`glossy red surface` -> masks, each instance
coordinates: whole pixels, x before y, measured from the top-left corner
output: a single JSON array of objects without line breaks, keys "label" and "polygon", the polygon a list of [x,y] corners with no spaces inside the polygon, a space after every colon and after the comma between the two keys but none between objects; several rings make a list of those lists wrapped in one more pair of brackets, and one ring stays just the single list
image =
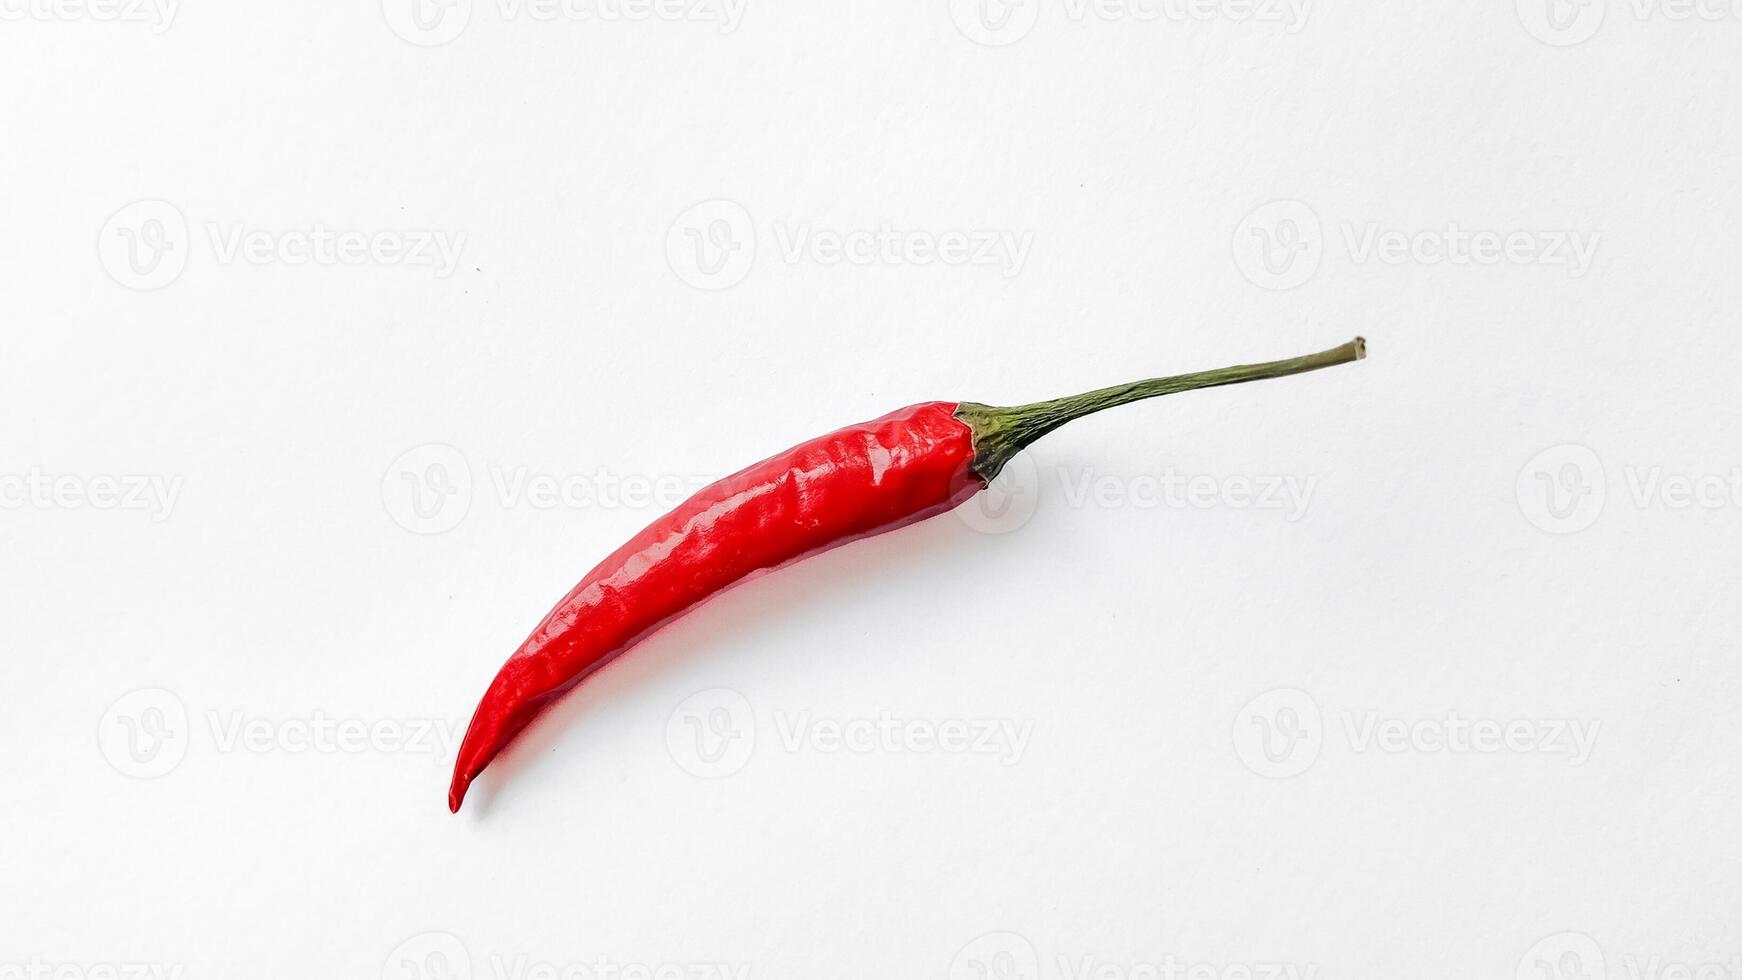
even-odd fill
[{"label": "glossy red surface", "polygon": [[477,707],[459,753],[449,795],[450,809],[457,812],[471,782],[512,739],[557,698],[656,629],[709,598],[759,572],[770,570],[850,541],[887,531],[946,511],[985,487],[971,468],[974,454],[970,427],[954,417],[956,403],[934,402],[917,405],[813,439],[708,486],[634,537],[593,569],[545,618],[502,667]]}]

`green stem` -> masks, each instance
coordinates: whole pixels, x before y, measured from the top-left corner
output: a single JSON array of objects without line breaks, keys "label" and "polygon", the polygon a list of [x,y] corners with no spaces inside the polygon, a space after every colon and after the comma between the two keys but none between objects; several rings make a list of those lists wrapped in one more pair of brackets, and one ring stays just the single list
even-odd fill
[{"label": "green stem", "polygon": [[1359,337],[1349,343],[1322,352],[1294,358],[1141,381],[1021,406],[997,407],[965,402],[960,404],[955,415],[972,428],[975,451],[974,471],[988,481],[996,477],[1006,463],[1024,448],[1060,426],[1084,416],[1140,400],[1184,391],[1287,376],[1352,362],[1366,357],[1365,340]]}]

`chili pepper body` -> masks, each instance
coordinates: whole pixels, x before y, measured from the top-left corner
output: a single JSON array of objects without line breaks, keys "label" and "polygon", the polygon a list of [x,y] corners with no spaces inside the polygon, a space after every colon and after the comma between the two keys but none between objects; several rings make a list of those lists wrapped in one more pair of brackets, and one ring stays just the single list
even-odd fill
[{"label": "chili pepper body", "polygon": [[957,403],[933,402],[913,406],[809,441],[705,487],[606,558],[556,605],[499,671],[476,710],[460,750],[449,794],[450,810],[457,811],[473,778],[528,724],[552,702],[652,632],[714,595],[752,576],[854,540],[891,530],[950,509],[986,485],[972,469],[974,454],[971,428],[956,417]]},{"label": "chili pepper body", "polygon": [[472,782],[514,737],[556,700],[641,639],[716,594],[748,578],[837,546],[942,513],[982,490],[1019,451],[1065,423],[1119,405],[1178,392],[1301,373],[1364,358],[1365,342],[1359,338],[1340,347],[1299,358],[1147,380],[1016,407],[950,402],[925,402],[809,441],[705,487],[606,558],[551,610],[498,672],[477,707],[458,754],[449,793],[449,809],[457,812]]}]

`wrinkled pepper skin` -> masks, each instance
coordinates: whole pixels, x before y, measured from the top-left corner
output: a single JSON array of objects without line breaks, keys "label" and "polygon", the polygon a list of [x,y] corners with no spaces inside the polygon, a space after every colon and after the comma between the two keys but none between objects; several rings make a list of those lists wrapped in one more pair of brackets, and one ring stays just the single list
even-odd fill
[{"label": "wrinkled pepper skin", "polygon": [[930,401],[813,439],[703,488],[606,558],[557,604],[501,668],[476,709],[458,755],[449,794],[450,810],[457,812],[471,782],[515,736],[563,694],[660,627],[722,591],[752,576],[851,541],[892,530],[951,509],[987,485],[974,469],[973,430],[955,415],[958,403]]},{"label": "wrinkled pepper skin", "polygon": [[544,619],[497,674],[477,708],[460,749],[449,791],[449,809],[457,812],[471,783],[509,742],[555,700],[649,634],[709,598],[747,578],[850,541],[891,530],[946,511],[980,491],[1024,448],[1070,421],[1133,402],[1188,391],[1287,376],[1357,361],[1366,356],[1366,341],[1359,337],[1338,347],[1301,357],[1142,380],[1029,404],[1001,407],[971,402],[926,402],[808,441],[702,489],[601,562]]}]

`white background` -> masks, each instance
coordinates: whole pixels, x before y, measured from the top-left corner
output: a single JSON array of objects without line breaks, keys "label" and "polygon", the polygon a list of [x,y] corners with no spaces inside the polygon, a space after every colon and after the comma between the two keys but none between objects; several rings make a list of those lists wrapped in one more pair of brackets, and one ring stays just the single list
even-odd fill
[{"label": "white background", "polygon": [[[1349,3],[1289,7],[1116,5],[875,2],[640,8],[597,1],[547,20],[491,0],[428,9],[422,32],[409,5],[183,2],[172,11],[5,0],[1,34],[0,597],[0,976],[94,977],[137,963],[183,977],[616,978],[716,976],[986,980],[1296,977],[1476,976],[1574,980],[1716,963],[1700,980],[1742,976],[1737,811],[1738,292],[1742,10],[1615,2]],[[1372,344],[1362,365],[1133,406],[1062,429],[1030,453],[1002,513],[974,509],[837,551],[734,592],[655,637],[567,700],[485,775],[458,818],[444,807],[452,740],[498,665],[557,597],[665,505],[627,491],[715,477],[830,428],[930,398],[1016,403],[1129,379],[1320,350],[1360,333]],[[888,718],[915,735],[840,748],[827,735]],[[889,229],[900,245],[831,262],[830,241]],[[357,251],[297,261],[318,231],[354,236]],[[396,253],[392,236],[448,242],[456,263]],[[994,734],[983,752],[923,739],[964,728]],[[570,498],[542,505],[522,491],[538,476]],[[942,260],[925,242],[990,242]]]}]

